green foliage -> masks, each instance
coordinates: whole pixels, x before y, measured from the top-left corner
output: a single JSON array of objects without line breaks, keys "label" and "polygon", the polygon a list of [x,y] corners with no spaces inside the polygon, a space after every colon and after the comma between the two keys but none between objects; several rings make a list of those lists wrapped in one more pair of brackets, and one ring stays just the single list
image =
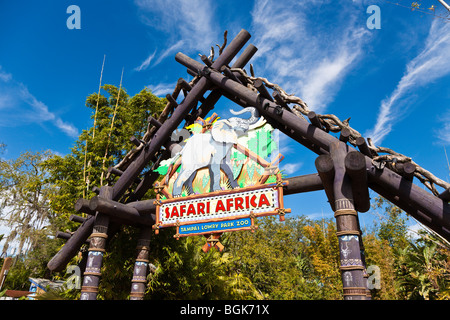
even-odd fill
[{"label": "green foliage", "polygon": [[390,246],[387,240],[378,238],[375,231],[364,235],[363,240],[365,250],[366,266],[374,265],[380,267],[380,289],[374,290],[371,291],[372,299],[381,300],[393,300],[400,299],[399,289],[402,287],[396,275],[396,260],[395,249]]},{"label": "green foliage", "polygon": [[51,156],[50,152],[37,153],[26,152],[21,154],[19,158],[10,160],[0,160],[0,207],[2,211],[0,214],[0,221],[7,224],[12,230],[6,239],[6,244],[3,249],[3,254],[6,254],[9,243],[15,240],[19,241],[18,248],[18,252],[22,252],[25,247],[34,248],[39,245],[39,240],[44,237],[55,231],[52,227],[55,219],[55,214],[50,208],[50,195],[53,191],[54,186],[48,182],[48,174],[42,164]]},{"label": "green foliage", "polygon": [[272,217],[257,219],[258,228],[254,233],[248,232],[236,232],[229,235],[228,241],[230,248],[228,249],[234,258],[232,262],[234,272],[248,277],[262,297],[266,299],[323,299],[323,291],[316,271],[307,251],[309,240],[304,230],[308,223],[304,218],[288,219],[283,223]]},{"label": "green foliage", "polygon": [[150,279],[147,293],[147,297],[154,299],[219,299],[228,298],[227,294],[229,290],[225,279],[226,257],[215,250],[211,250],[206,254],[202,252],[201,248],[204,243],[204,237],[196,237],[182,238],[176,241],[173,237],[172,230],[162,230],[154,241],[158,240],[158,244],[155,243],[155,250],[152,249],[153,262],[157,269]]},{"label": "green foliage", "polygon": [[409,299],[450,299],[450,246],[434,235],[422,230],[421,236],[415,243],[411,242],[408,247],[399,250],[398,257],[398,263],[400,267],[396,270],[402,285],[400,291],[404,298]]},{"label": "green foliage", "polygon": [[28,269],[24,255],[21,255],[14,258],[15,260],[10,269],[5,281],[4,288],[17,290],[21,290],[25,291],[29,289],[30,286],[29,277],[32,276],[32,270]]},{"label": "green foliage", "polygon": [[384,209],[384,214],[382,215],[378,233],[379,238],[387,241],[389,245],[393,248],[403,248],[409,244],[409,238],[407,232],[407,224],[406,226],[407,217],[404,216],[402,210],[381,197],[377,197],[373,206],[375,208],[380,208]]}]

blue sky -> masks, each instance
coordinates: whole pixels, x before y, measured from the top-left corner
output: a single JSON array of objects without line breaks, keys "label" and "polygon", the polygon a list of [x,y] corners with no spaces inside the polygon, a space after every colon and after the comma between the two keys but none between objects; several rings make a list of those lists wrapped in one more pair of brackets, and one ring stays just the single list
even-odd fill
[{"label": "blue sky", "polygon": [[[342,119],[351,118],[351,126],[376,143],[412,157],[414,161],[448,182],[450,175],[445,152],[450,153],[450,22],[446,11],[437,0],[419,1],[421,11],[408,9],[413,1],[397,0],[398,5],[382,0],[329,0],[279,1],[265,0],[243,1],[173,0],[98,1],[41,1],[0,1],[0,141],[7,145],[3,158],[15,158],[25,151],[40,151],[49,149],[63,155],[68,153],[79,133],[92,125],[90,110],[84,106],[86,97],[97,91],[103,59],[106,55],[102,84],[119,85],[122,67],[124,71],[123,85],[131,96],[148,87],[161,97],[172,91],[179,76],[191,80],[185,69],[173,59],[178,50],[197,59],[199,53],[208,55],[210,46],[223,43],[223,32],[228,29],[229,41],[243,28],[252,34],[251,42],[259,49],[252,61],[256,74],[282,86],[286,91],[301,97],[315,112],[335,114]],[[316,155],[301,146],[282,137],[280,141],[285,157],[283,166],[291,176],[313,173]],[[306,194],[286,197],[286,207],[295,208],[294,212],[312,217],[333,217],[323,191]],[[67,29],[66,22],[70,15],[66,11],[71,4],[81,8],[81,29]],[[369,29],[365,23],[371,14],[366,12],[370,4],[380,7],[381,29]],[[226,115],[232,104],[221,98],[216,112]],[[361,214],[362,225],[374,217],[367,214]],[[435,6],[434,14],[428,7]]]}]

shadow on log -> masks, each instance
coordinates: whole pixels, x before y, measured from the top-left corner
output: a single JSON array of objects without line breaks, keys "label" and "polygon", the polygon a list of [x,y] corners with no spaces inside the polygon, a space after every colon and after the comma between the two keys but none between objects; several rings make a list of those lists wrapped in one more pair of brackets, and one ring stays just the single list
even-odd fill
[{"label": "shadow on log", "polygon": [[345,160],[345,166],[346,172],[351,179],[351,183],[353,198],[354,205],[356,210],[360,212],[367,212],[370,208],[370,200],[368,186],[367,171],[365,159],[365,156],[359,152],[355,151],[351,151],[346,155]]},{"label": "shadow on log", "polygon": [[328,200],[333,211],[335,211],[335,200],[333,188],[335,172],[334,165],[333,161],[330,155],[321,155],[315,159],[315,164],[316,168],[320,177],[327,196]]}]

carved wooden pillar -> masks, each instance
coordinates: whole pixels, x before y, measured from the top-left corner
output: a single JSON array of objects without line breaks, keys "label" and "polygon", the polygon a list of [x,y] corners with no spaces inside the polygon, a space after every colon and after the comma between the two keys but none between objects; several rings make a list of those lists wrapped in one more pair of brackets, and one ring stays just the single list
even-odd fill
[{"label": "carved wooden pillar", "polygon": [[359,225],[358,216],[353,203],[353,198],[351,184],[348,176],[346,173],[344,161],[347,153],[347,145],[337,140],[330,147],[330,155],[321,155],[316,160],[316,167],[322,180],[331,206],[335,213],[336,222],[340,253],[340,268],[343,286],[344,300],[351,300],[356,299],[361,300],[365,300],[366,296],[367,280],[364,276],[365,272],[362,250],[361,233]]},{"label": "carved wooden pillar", "polygon": [[152,231],[152,227],[145,227],[141,229],[141,230],[137,245],[137,251],[133,274],[130,296],[130,300],[143,300],[144,295],[147,281],[147,276],[149,261],[150,239]]},{"label": "carved wooden pillar", "polygon": [[335,172],[333,189],[335,200],[335,214],[337,229],[337,235],[339,240],[340,256],[340,267],[343,284],[344,300],[365,300],[366,296],[367,280],[364,276],[365,267],[363,263],[363,257],[361,253],[361,232],[359,226],[358,215],[353,203],[353,197],[351,183],[345,169],[345,158],[347,154],[347,145],[339,141],[330,145],[330,154],[333,160]]},{"label": "carved wooden pillar", "polygon": [[[97,298],[99,284],[101,276],[101,270],[103,258],[105,251],[109,222],[109,218],[107,215],[97,212],[95,217],[95,221],[92,233],[90,239],[90,243],[85,271],[83,275],[83,284],[81,290],[80,300],[96,300]],[[99,196],[108,199],[112,199],[112,188],[108,186],[101,187]]]}]

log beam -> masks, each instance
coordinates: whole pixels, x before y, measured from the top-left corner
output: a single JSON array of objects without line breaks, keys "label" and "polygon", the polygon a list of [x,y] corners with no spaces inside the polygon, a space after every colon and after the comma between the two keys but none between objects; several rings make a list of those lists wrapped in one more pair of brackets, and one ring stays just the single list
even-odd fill
[{"label": "log beam", "polygon": [[370,200],[368,186],[367,170],[365,160],[365,156],[361,153],[356,151],[352,151],[346,154],[345,161],[345,168],[346,172],[349,176],[351,181],[352,191],[355,209],[360,212],[367,212],[370,208]]},{"label": "log beam", "polygon": [[94,216],[89,216],[82,224],[72,235],[67,241],[64,245],[53,257],[48,263],[47,266],[49,270],[58,272],[64,270],[67,264],[77,253],[81,247],[87,240],[92,231],[95,220]]},{"label": "log beam", "polygon": [[448,189],[447,189],[441,193],[440,193],[438,197],[444,201],[449,202],[450,200],[450,188]]},{"label": "log beam", "polygon": [[405,162],[407,163],[396,163],[395,166],[399,173],[406,179],[410,181],[412,181],[414,177],[414,173],[416,169],[416,167],[413,163],[409,162]]},{"label": "log beam", "polygon": [[315,165],[319,176],[322,182],[326,194],[331,207],[335,212],[335,202],[334,189],[333,191],[334,185],[334,179],[335,175],[334,164],[332,159],[330,155],[320,155],[315,161]]},{"label": "log beam", "polygon": [[156,221],[148,215],[141,215],[137,209],[130,205],[127,205],[122,203],[98,196],[94,196],[90,201],[89,205],[91,210],[97,211],[112,218],[119,219],[131,225],[139,225],[151,227]]},{"label": "log beam", "polygon": [[260,79],[256,79],[253,84],[254,86],[263,97],[272,101],[273,101],[273,99],[265,86],[264,82]]},{"label": "log beam", "polygon": [[74,222],[83,223],[86,221],[86,218],[80,217],[82,216],[75,215],[71,215],[69,218],[69,220]]}]

